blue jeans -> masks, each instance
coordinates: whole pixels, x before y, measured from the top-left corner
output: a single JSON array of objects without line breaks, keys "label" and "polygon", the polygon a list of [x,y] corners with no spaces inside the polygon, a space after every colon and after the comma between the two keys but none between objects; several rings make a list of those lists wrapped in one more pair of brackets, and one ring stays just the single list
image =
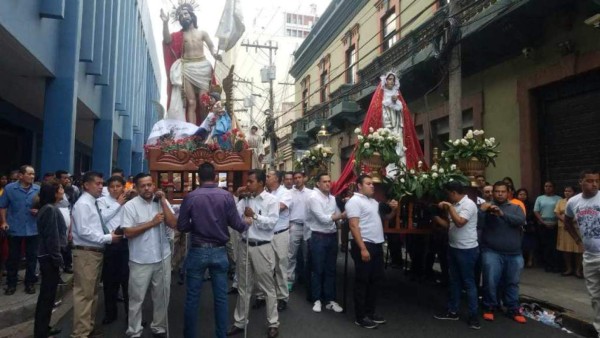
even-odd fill
[{"label": "blue jeans", "polygon": [[448,309],[450,312],[457,313],[459,309],[461,291],[464,287],[466,291],[468,306],[469,317],[474,317],[478,315],[478,306],[477,287],[475,283],[475,268],[479,255],[479,248],[477,247],[470,249],[460,249],[449,247],[448,250],[449,277],[449,294]]},{"label": "blue jeans", "polygon": [[319,300],[328,303],[335,300],[335,292],[336,263],[338,246],[337,237],[337,233],[333,233],[329,235],[325,235],[313,232],[310,239],[311,267],[312,267],[311,280],[311,286],[312,302]]},{"label": "blue jeans", "polygon": [[211,278],[214,300],[215,326],[215,336],[220,338],[225,337],[228,324],[227,274],[229,266],[226,249],[224,246],[216,248],[190,248],[187,255],[185,264],[186,270],[186,282],[187,284],[184,317],[184,337],[197,337],[198,314],[201,291],[205,272],[208,268]]},{"label": "blue jeans", "polygon": [[[482,254],[483,294],[483,303],[484,309],[488,311],[493,310],[498,306],[498,295],[499,291],[503,291],[503,303],[510,313],[518,310],[520,306],[519,303],[519,288],[520,276],[524,263],[523,258],[521,254],[513,255],[501,254],[489,249],[483,249]],[[499,290],[501,286],[504,290]]]}]

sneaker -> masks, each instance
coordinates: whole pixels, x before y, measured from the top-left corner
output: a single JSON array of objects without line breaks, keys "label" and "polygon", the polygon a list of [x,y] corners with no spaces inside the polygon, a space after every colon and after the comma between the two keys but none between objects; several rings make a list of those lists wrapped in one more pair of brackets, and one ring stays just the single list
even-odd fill
[{"label": "sneaker", "polygon": [[386,321],[383,317],[376,314],[372,314],[374,315],[367,316],[368,318],[377,324],[385,324],[386,322]]},{"label": "sneaker", "polygon": [[7,287],[5,290],[5,295],[12,295],[16,292],[16,288],[14,287]]},{"label": "sneaker", "polygon": [[469,328],[477,330],[481,329],[481,326],[479,320],[475,317],[471,317],[468,322]]},{"label": "sneaker", "polygon": [[339,304],[334,301],[330,301],[326,306],[327,311],[328,310],[331,310],[337,313],[341,313],[343,310],[343,309]]},{"label": "sneaker", "polygon": [[375,328],[379,325],[367,317],[365,317],[363,318],[358,320],[358,318],[355,322],[355,324],[364,328],[371,329]]},{"label": "sneaker", "polygon": [[483,315],[483,319],[487,321],[494,321],[494,313],[492,312],[484,312]]},{"label": "sneaker", "polygon": [[513,320],[521,324],[525,324],[526,322],[526,318],[522,315],[518,313],[517,313],[513,315],[512,316]]},{"label": "sneaker", "polygon": [[316,302],[315,300],[312,310],[315,312],[321,312],[322,310],[322,308],[321,301],[317,300]]},{"label": "sneaker", "polygon": [[454,313],[450,311],[446,311],[446,312],[439,314],[434,315],[435,320],[436,319],[443,320],[455,320],[453,321],[459,320],[459,317],[457,313]]}]

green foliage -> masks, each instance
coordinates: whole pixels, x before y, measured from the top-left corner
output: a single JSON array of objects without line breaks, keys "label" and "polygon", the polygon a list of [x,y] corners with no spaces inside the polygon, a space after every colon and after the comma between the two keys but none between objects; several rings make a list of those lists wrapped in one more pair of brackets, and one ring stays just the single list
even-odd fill
[{"label": "green foliage", "polygon": [[483,137],[484,131],[482,130],[469,130],[463,139],[451,140],[445,143],[447,148],[442,154],[444,161],[448,163],[455,163],[462,159],[467,160],[472,158],[476,158],[487,166],[491,164],[495,166],[495,159],[499,153],[498,149],[499,145],[493,137],[487,139]]},{"label": "green foliage", "polygon": [[400,158],[396,151],[396,147],[402,136],[393,132],[386,128],[380,128],[376,130],[372,128],[369,129],[369,133],[365,136],[362,135],[360,128],[357,128],[354,132],[358,134],[357,148],[355,154],[355,167],[357,168],[357,172],[361,172],[361,166],[363,160],[372,156],[376,151],[380,154],[384,163],[387,164],[399,162]]},{"label": "green foliage", "polygon": [[447,182],[458,181],[466,185],[470,183],[469,179],[460,172],[455,165],[447,165],[443,166],[434,164],[429,170],[423,170],[420,162],[418,168],[409,170],[401,164],[398,170],[398,175],[393,179],[387,178],[385,179],[390,188],[390,193],[393,198],[399,200],[412,197],[419,199],[426,197],[430,197],[440,201],[444,194],[444,186]]}]

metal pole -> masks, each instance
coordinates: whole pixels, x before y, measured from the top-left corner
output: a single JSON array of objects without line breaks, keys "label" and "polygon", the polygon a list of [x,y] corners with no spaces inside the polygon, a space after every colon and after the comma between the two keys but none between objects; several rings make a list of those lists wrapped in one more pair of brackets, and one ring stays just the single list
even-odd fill
[{"label": "metal pole", "polygon": [[[450,52],[449,69],[448,75],[449,79],[449,139],[454,140],[462,137],[462,108],[461,104],[462,94],[462,80],[461,57],[461,51],[460,42],[457,42]],[[449,4],[449,13],[451,17],[460,11],[460,1],[452,0]]]}]

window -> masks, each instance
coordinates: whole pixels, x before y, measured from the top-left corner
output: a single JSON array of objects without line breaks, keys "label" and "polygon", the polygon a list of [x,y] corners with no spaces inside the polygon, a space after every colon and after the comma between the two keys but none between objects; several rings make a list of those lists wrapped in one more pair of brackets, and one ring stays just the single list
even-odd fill
[{"label": "window", "polygon": [[304,89],[302,93],[302,115],[305,115],[308,110],[308,89]]},{"label": "window", "polygon": [[357,55],[355,45],[351,45],[346,52],[346,83],[351,84],[356,84],[356,76],[358,68],[357,61]]},{"label": "window", "polygon": [[286,16],[286,23],[289,23],[287,24],[291,23],[291,14],[287,13]]},{"label": "window", "polygon": [[397,40],[396,21],[397,17],[393,9],[392,9],[383,17],[382,22],[382,51],[385,51],[395,44]]},{"label": "window", "polygon": [[320,92],[320,100],[321,102],[325,102],[327,99],[327,90],[328,74],[327,70],[325,70],[321,73],[320,82],[321,89]]}]

